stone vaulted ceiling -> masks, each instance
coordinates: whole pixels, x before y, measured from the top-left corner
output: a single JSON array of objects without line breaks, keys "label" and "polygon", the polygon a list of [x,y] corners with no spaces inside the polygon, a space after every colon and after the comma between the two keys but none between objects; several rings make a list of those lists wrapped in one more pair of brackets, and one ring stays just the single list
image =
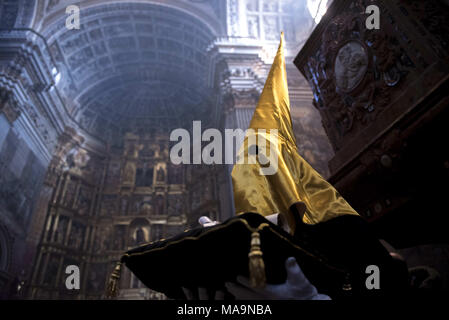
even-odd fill
[{"label": "stone vaulted ceiling", "polygon": [[61,80],[57,87],[65,98],[69,112],[82,128],[91,133],[106,140],[117,138],[127,131],[145,131],[150,133],[158,128],[170,129],[187,125],[187,121],[200,118],[212,108],[212,94],[207,82],[209,62],[206,50],[214,38],[212,31],[196,18],[179,10],[159,5],[143,3],[112,3],[81,9],[81,30],[67,30],[64,25],[67,14],[41,32],[48,40],[51,50],[59,65]]},{"label": "stone vaulted ceiling", "polygon": [[29,24],[32,18],[33,12],[36,2],[35,0],[0,0],[0,29],[7,29],[15,27],[16,28],[29,26]]}]

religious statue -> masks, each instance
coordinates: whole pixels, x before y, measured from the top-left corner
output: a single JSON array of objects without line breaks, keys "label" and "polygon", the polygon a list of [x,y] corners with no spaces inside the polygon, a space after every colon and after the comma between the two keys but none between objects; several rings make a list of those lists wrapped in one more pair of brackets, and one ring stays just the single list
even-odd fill
[{"label": "religious statue", "polygon": [[55,242],[60,243],[58,244],[63,244],[66,230],[67,221],[62,219],[60,219],[58,224],[55,238]]},{"label": "religious statue", "polygon": [[68,170],[73,173],[79,175],[83,174],[82,173],[82,169],[84,169],[90,159],[90,158],[85,149],[80,149],[78,146],[70,151],[66,157],[64,165],[64,170]]},{"label": "religious statue", "polygon": [[141,244],[145,242],[145,235],[143,230],[140,226],[136,231],[136,233],[135,244],[137,245]]},{"label": "religious statue", "polygon": [[140,214],[141,213],[143,215],[148,216],[152,214],[153,213],[153,209],[150,203],[146,202],[144,202],[141,208]]},{"label": "religious statue", "polygon": [[139,155],[139,153],[144,147],[144,145],[142,144],[132,143],[125,151],[124,157],[128,157],[133,159],[137,159]]},{"label": "religious statue", "polygon": [[130,184],[134,183],[136,171],[136,166],[134,162],[128,161],[125,166],[123,177],[123,182],[126,183],[130,183]]},{"label": "religious statue", "polygon": [[254,38],[258,38],[259,36],[259,26],[258,17],[249,17],[247,22],[248,26],[248,36]]},{"label": "religious statue", "polygon": [[157,169],[157,176],[156,174],[157,179],[155,179],[159,182],[163,182],[165,179],[165,172],[162,166]]}]

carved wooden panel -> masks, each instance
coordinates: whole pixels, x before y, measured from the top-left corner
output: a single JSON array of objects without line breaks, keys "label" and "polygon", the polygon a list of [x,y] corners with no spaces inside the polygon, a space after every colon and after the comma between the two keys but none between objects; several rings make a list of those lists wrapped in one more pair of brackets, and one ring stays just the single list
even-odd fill
[{"label": "carved wooden panel", "polygon": [[296,65],[308,80],[314,94],[314,105],[320,112],[325,129],[336,153],[335,158],[330,162],[331,170],[335,171],[353,156],[363,147],[372,143],[378,134],[385,130],[401,116],[419,102],[419,100],[448,75],[447,63],[449,60],[447,26],[444,22],[449,18],[448,10],[441,1],[377,1],[380,11],[380,29],[367,30],[365,23],[366,18],[365,9],[372,1],[335,1],[328,10],[328,14],[317,27],[295,60]]}]

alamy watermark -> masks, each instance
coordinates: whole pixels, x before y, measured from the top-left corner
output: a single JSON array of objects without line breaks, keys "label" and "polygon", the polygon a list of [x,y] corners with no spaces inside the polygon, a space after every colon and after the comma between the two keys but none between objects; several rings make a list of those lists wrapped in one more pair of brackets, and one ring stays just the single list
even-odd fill
[{"label": "alamy watermark", "polygon": [[68,30],[72,30],[74,29],[79,30],[80,28],[80,8],[76,5],[70,5],[66,7],[66,12],[69,16],[66,19],[65,25]]},{"label": "alamy watermark", "polygon": [[379,290],[380,288],[380,270],[378,266],[376,265],[370,265],[366,267],[365,273],[369,276],[366,278],[365,285],[368,290],[374,290],[372,289]]},{"label": "alamy watermark", "polygon": [[[75,5],[70,5],[66,7],[66,14],[68,14],[65,25],[68,30],[75,30],[73,29],[80,30],[80,10],[79,6]],[[365,24],[366,28],[370,30],[375,29],[380,29],[380,8],[376,5],[370,5],[366,7],[365,13],[369,15],[365,20]]]},{"label": "alamy watermark", "polygon": [[74,265],[68,265],[65,270],[65,273],[69,275],[65,280],[65,285],[68,290],[79,290],[80,288],[80,270],[78,266]]},{"label": "alamy watermark", "polygon": [[[201,133],[201,121],[193,121],[192,138],[189,131],[181,128],[173,130],[170,135],[170,141],[177,142],[170,150],[170,159],[173,164],[253,164],[260,163],[259,173],[262,175],[272,175],[276,173],[278,168],[278,129],[249,129],[245,131],[238,129],[224,129],[224,139],[221,130],[210,128]],[[247,137],[247,148],[240,148],[245,142],[245,137]],[[203,147],[203,142],[209,142]],[[247,150],[246,155],[244,150]]]},{"label": "alamy watermark", "polygon": [[374,29],[379,30],[380,28],[380,10],[378,6],[374,5],[370,5],[366,7],[365,13],[369,15],[365,21],[365,25],[368,30],[370,30]]},{"label": "alamy watermark", "polygon": [[[65,280],[65,285],[68,290],[80,290],[80,270],[78,266],[74,265],[67,265],[64,273],[69,274]],[[368,290],[380,290],[380,268],[376,265],[368,265],[365,270],[365,273],[368,275],[365,281],[365,285]]]}]

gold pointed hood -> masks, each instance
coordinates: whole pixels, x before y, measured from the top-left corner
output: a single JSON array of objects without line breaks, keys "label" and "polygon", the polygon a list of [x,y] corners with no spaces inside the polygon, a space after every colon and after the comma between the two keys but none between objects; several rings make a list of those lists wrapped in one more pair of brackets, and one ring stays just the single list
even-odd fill
[{"label": "gold pointed hood", "polygon": [[[328,220],[334,217],[347,214],[358,215],[339,193],[298,154],[292,127],[283,42],[283,33],[282,33],[279,47],[275,58],[250,124],[249,129],[254,130],[254,134],[246,134],[244,142],[238,153],[238,159],[244,159],[242,163],[235,164],[232,173],[235,206],[237,214],[248,212],[256,212],[265,216],[280,212],[286,219],[293,233],[296,226],[296,219],[289,208],[296,203],[301,203],[305,205],[305,210],[302,217],[304,223],[313,224]],[[276,152],[276,173],[263,175],[260,170],[267,166],[259,160],[259,156],[264,145],[267,145],[268,158],[273,159],[272,152]],[[254,142],[257,146],[256,151],[258,161],[249,161],[249,154],[254,154]],[[276,129],[278,134],[269,134]],[[258,137],[256,143],[254,136]]]}]

